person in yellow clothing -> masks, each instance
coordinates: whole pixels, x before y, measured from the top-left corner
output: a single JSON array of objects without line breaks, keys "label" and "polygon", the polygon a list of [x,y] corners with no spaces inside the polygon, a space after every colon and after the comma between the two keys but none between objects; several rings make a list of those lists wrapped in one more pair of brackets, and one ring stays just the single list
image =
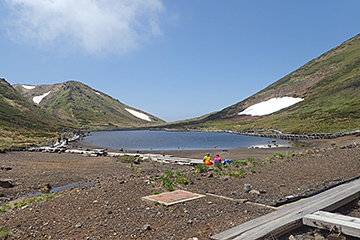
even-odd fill
[{"label": "person in yellow clothing", "polygon": [[203,159],[203,163],[208,166],[212,165],[210,154],[211,153],[207,153],[207,154]]}]

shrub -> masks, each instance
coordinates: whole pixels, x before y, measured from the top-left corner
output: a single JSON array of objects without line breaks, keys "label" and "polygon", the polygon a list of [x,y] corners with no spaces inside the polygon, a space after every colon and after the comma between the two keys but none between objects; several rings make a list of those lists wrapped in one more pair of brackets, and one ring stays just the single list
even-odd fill
[{"label": "shrub", "polygon": [[132,171],[139,173],[143,173],[144,171],[142,167],[135,167],[131,168],[131,172]]},{"label": "shrub", "polygon": [[245,176],[244,170],[242,169],[239,171],[234,171],[228,172],[228,175],[232,177],[239,178],[244,178]]},{"label": "shrub", "polygon": [[167,184],[171,184],[172,182],[172,180],[168,177],[161,177],[160,179],[162,183],[163,186]]},{"label": "shrub", "polygon": [[214,166],[214,168],[216,168],[221,170],[223,166],[221,163],[215,163]]},{"label": "shrub", "polygon": [[252,163],[250,164],[256,165],[257,161],[256,163],[255,158],[251,157],[248,157],[247,160],[247,162]]},{"label": "shrub", "polygon": [[122,155],[124,156],[119,156],[119,162],[126,163],[131,163],[138,159],[140,160],[138,161],[143,161],[141,157],[132,156],[128,155]]},{"label": "shrub", "polygon": [[281,153],[275,153],[273,156],[273,158],[277,158],[284,159],[286,155],[285,155]]},{"label": "shrub", "polygon": [[188,179],[184,178],[176,178],[175,181],[175,183],[181,184],[188,185],[189,183]]},{"label": "shrub", "polygon": [[313,149],[309,149],[305,152],[308,154],[315,154],[315,151]]},{"label": "shrub", "polygon": [[170,178],[172,178],[174,174],[175,173],[170,170],[165,170],[164,173],[164,175]]},{"label": "shrub", "polygon": [[0,239],[7,239],[8,236],[10,232],[10,229],[8,228],[0,228]]},{"label": "shrub", "polygon": [[195,166],[195,172],[198,173],[203,173],[208,171],[209,167],[210,166],[206,166],[205,164],[199,164]]},{"label": "shrub", "polygon": [[244,166],[248,165],[248,162],[246,161],[240,161],[236,160],[232,162],[231,165],[234,166],[238,167],[239,166]]},{"label": "shrub", "polygon": [[170,191],[174,191],[175,190],[174,186],[170,183],[166,183],[164,186],[166,190]]}]

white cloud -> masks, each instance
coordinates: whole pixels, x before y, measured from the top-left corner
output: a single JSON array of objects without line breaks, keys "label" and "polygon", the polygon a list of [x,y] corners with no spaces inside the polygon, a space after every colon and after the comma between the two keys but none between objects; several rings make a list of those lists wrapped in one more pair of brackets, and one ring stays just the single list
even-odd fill
[{"label": "white cloud", "polygon": [[8,31],[14,40],[27,42],[36,43],[43,47],[55,46],[54,44],[60,44],[64,47],[68,47],[81,48],[90,54],[108,52],[116,52],[123,53],[135,49],[151,37],[161,35],[159,20],[160,14],[165,11],[163,4],[158,0],[5,0],[11,11],[11,19],[8,19],[9,26]]},{"label": "white cloud", "polygon": [[266,101],[255,104],[241,112],[237,114],[240,115],[245,115],[260,116],[270,114],[297,103],[303,100],[302,98],[282,97],[280,98],[273,98]]}]

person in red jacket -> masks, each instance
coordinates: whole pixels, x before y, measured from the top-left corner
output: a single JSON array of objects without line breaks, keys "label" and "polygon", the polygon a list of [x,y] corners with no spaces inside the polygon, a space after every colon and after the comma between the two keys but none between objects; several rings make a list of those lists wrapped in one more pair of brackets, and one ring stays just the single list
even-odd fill
[{"label": "person in red jacket", "polygon": [[214,164],[219,163],[221,163],[222,160],[221,159],[218,153],[214,159]]}]

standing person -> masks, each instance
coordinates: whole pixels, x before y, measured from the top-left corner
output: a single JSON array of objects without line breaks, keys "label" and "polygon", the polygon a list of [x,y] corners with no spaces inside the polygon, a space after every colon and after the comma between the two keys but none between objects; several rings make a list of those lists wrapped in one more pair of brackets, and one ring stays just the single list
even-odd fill
[{"label": "standing person", "polygon": [[211,153],[207,153],[207,154],[203,159],[203,163],[208,166],[212,165],[210,154]]},{"label": "standing person", "polygon": [[221,159],[218,153],[214,159],[214,164],[219,163],[221,163],[222,160]]}]

